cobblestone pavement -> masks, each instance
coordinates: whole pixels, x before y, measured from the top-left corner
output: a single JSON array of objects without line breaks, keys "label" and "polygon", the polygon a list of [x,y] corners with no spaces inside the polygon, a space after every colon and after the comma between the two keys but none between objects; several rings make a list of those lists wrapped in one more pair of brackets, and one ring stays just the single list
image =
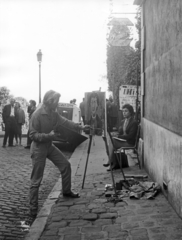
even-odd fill
[{"label": "cobblestone pavement", "polygon": [[[27,220],[28,207],[28,194],[30,182],[31,164],[31,160],[29,150],[24,148],[23,146],[12,147],[2,148],[3,138],[0,138],[0,240],[18,240],[23,239],[26,233],[21,226],[21,221]],[[40,208],[55,184],[60,175],[58,170],[51,162],[47,160],[44,176],[40,189],[39,196],[39,208]],[[69,158],[72,154],[65,151],[65,155]],[[23,138],[23,145],[26,146],[26,140],[27,139]]]},{"label": "cobblestone pavement", "polygon": [[[58,200],[53,206],[46,225],[42,234],[39,240],[98,240],[102,239],[107,240],[177,240],[182,239],[182,221],[171,207],[162,193],[160,193],[152,200],[143,199],[137,200],[131,199],[127,196],[123,198],[123,201],[114,201],[105,197],[105,185],[112,183],[110,173],[106,172],[102,165],[107,160],[102,157],[103,153],[102,149],[96,147],[94,152],[92,153],[89,161],[85,184],[83,190],[81,187],[86,154],[80,157],[80,161],[74,179],[74,188],[80,191],[81,197],[78,199],[63,198],[61,194]],[[144,170],[139,170],[137,165],[124,169],[126,174],[146,174]],[[116,170],[114,174],[116,181],[122,180],[122,176],[120,170]],[[99,143],[96,138],[95,143],[95,147]]]}]

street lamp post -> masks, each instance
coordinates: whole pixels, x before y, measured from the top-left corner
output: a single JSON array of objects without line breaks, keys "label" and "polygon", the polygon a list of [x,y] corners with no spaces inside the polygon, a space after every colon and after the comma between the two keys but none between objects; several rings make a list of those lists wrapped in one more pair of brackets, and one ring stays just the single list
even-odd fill
[{"label": "street lamp post", "polygon": [[42,53],[40,49],[39,52],[37,54],[37,60],[39,63],[39,103],[41,103],[41,67],[42,57]]}]

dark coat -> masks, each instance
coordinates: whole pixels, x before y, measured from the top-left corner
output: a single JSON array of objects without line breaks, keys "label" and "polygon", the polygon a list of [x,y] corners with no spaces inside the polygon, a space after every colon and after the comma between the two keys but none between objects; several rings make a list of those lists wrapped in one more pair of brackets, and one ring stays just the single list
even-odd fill
[{"label": "dark coat", "polygon": [[126,119],[122,120],[119,130],[119,136],[118,136],[119,138],[127,140],[128,143],[134,145],[136,140],[137,131],[138,127],[138,124],[133,117],[131,117],[128,124],[126,128],[126,135],[123,135],[123,127],[125,120]]},{"label": "dark coat", "polygon": [[2,112],[3,122],[6,123],[7,122],[10,116],[11,112],[11,104],[8,104],[4,106],[3,113]]}]

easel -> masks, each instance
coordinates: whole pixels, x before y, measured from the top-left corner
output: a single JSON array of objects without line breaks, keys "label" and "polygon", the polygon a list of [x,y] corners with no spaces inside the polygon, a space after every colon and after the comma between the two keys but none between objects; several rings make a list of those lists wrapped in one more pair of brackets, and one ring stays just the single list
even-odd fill
[{"label": "easel", "polygon": [[[108,158],[110,166],[111,171],[109,172],[111,172],[111,176],[113,184],[113,185],[115,196],[117,196],[116,188],[113,174],[111,163],[109,155],[109,150],[108,146],[107,139],[106,135],[104,134],[102,137],[105,143],[106,151]],[[87,153],[87,157],[85,166],[84,177],[83,175],[82,190],[84,187],[84,185],[86,173],[87,169],[89,156],[92,142],[93,136],[94,131],[91,131],[91,134],[89,136],[89,143]]]}]

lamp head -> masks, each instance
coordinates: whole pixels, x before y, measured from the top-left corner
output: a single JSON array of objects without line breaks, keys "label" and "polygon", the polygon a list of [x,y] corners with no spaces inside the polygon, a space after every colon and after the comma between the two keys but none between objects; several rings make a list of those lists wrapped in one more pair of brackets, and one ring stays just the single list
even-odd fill
[{"label": "lamp head", "polygon": [[39,52],[37,54],[37,60],[38,62],[42,62],[42,53],[40,49]]}]

